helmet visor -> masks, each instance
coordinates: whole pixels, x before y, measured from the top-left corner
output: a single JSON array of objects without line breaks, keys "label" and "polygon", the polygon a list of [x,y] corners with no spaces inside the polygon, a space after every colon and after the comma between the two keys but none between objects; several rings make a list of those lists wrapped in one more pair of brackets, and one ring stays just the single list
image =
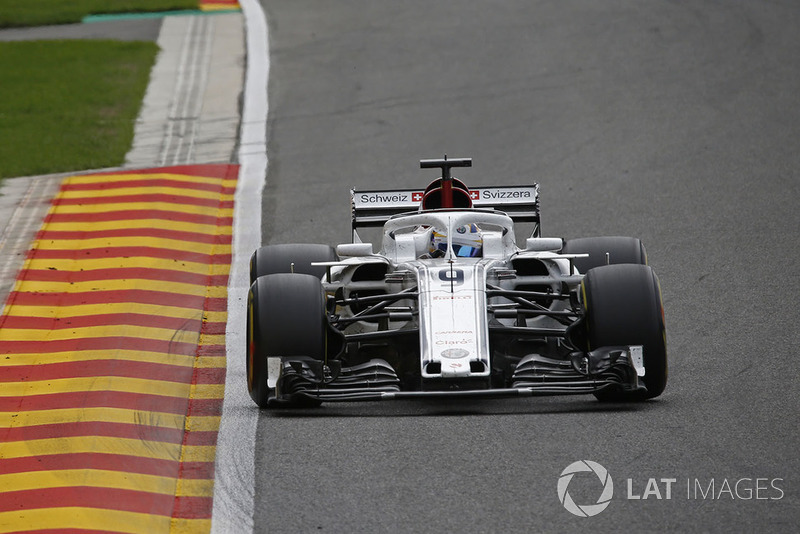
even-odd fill
[{"label": "helmet visor", "polygon": [[453,249],[457,257],[476,257],[480,256],[481,251],[480,247],[475,247],[464,245],[453,244]]}]

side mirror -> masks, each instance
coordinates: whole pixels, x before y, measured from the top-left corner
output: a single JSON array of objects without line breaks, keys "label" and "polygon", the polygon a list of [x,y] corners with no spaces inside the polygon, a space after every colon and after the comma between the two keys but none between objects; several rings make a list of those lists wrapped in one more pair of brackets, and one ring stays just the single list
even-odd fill
[{"label": "side mirror", "polygon": [[526,251],[549,252],[559,252],[563,247],[563,240],[560,238],[527,238],[525,249]]},{"label": "side mirror", "polygon": [[357,257],[374,255],[372,243],[346,243],[337,245],[336,250],[337,255],[341,258],[346,257]]}]

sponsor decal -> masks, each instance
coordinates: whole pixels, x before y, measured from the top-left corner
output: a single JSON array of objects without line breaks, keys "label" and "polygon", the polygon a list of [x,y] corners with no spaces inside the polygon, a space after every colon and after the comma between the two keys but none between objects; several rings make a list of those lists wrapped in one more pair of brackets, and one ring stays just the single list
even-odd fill
[{"label": "sponsor decal", "polygon": [[463,284],[465,279],[465,275],[463,270],[458,268],[447,268],[440,270],[438,276],[441,281],[446,282],[446,283],[442,285],[459,285]]},{"label": "sponsor decal", "polygon": [[361,202],[366,203],[405,203],[410,201],[408,193],[363,193],[360,197]]},{"label": "sponsor decal", "polygon": [[442,296],[436,295],[431,298],[435,301],[448,300],[472,300],[472,295],[460,295],[453,294],[449,295]]},{"label": "sponsor decal", "polygon": [[529,199],[533,197],[530,189],[525,189],[521,190],[484,190],[480,191],[481,194],[480,199],[485,200],[514,199]]},{"label": "sponsor decal", "polygon": [[454,334],[467,334],[472,335],[474,331],[470,330],[440,330],[442,331],[438,331],[434,332],[434,335],[437,336],[447,335]]},{"label": "sponsor decal", "polygon": [[468,338],[462,338],[464,339],[450,340],[438,340],[434,343],[437,345],[469,345],[474,341]]},{"label": "sponsor decal", "polygon": [[[537,192],[536,187],[516,186],[504,188],[494,188],[474,189],[469,191],[469,197],[475,202],[510,201],[526,202],[535,200]],[[396,206],[411,205],[421,202],[424,195],[424,191],[400,191],[388,191],[376,192],[365,191],[359,192],[355,199],[359,204]]]},{"label": "sponsor decal", "polygon": [[469,351],[459,348],[452,348],[444,350],[440,353],[443,358],[452,359],[461,359],[470,355]]}]

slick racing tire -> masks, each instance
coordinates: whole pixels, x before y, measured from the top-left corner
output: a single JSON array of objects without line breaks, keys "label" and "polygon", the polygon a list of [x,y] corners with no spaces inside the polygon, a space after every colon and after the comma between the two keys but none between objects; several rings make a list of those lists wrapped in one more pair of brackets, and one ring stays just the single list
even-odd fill
[{"label": "slick racing tire", "polygon": [[[312,275],[304,274],[282,274],[260,276],[251,286],[248,296],[247,331],[247,379],[250,396],[260,408],[266,408],[270,399],[276,394],[268,385],[267,358],[273,356],[305,356],[321,360],[326,356],[326,329],[327,323],[324,292],[320,280]],[[311,401],[301,403],[305,406],[319,404]]]},{"label": "slick racing tire", "polygon": [[582,282],[581,288],[586,317],[588,347],[591,351],[603,346],[642,345],[645,374],[641,379],[647,388],[647,392],[627,392],[610,388],[598,392],[594,395],[601,401],[639,401],[659,396],[665,389],[668,371],[665,323],[659,281],[651,267],[645,265],[624,264],[597,267],[588,271]]},{"label": "slick racing tire", "polygon": [[575,266],[580,272],[585,274],[591,268],[609,264],[632,264],[647,265],[647,258],[645,248],[639,239],[630,237],[612,236],[604,236],[602,237],[590,237],[567,240],[561,252],[565,254],[590,254],[585,258],[577,258],[573,260]]},{"label": "slick racing tire", "polygon": [[319,244],[277,244],[262,246],[254,252],[250,260],[250,283],[252,284],[258,277],[271,274],[282,273],[308,274],[320,278],[326,274],[326,266],[311,266],[312,262],[326,262],[339,261],[334,248],[329,245]]}]

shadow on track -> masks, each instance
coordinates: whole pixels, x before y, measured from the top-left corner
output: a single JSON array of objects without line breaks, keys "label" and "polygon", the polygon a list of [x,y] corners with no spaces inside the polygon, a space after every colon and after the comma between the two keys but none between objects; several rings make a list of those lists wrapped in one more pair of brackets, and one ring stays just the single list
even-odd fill
[{"label": "shadow on track", "polygon": [[457,404],[427,401],[404,401],[325,404],[318,408],[290,409],[279,409],[263,411],[259,417],[261,421],[271,418],[289,419],[296,418],[373,418],[390,417],[395,418],[412,417],[463,416],[538,415],[557,415],[566,414],[647,412],[664,404],[664,400],[651,401],[636,403],[608,403],[591,400],[582,400],[549,398],[545,401],[514,400],[462,401]]}]

